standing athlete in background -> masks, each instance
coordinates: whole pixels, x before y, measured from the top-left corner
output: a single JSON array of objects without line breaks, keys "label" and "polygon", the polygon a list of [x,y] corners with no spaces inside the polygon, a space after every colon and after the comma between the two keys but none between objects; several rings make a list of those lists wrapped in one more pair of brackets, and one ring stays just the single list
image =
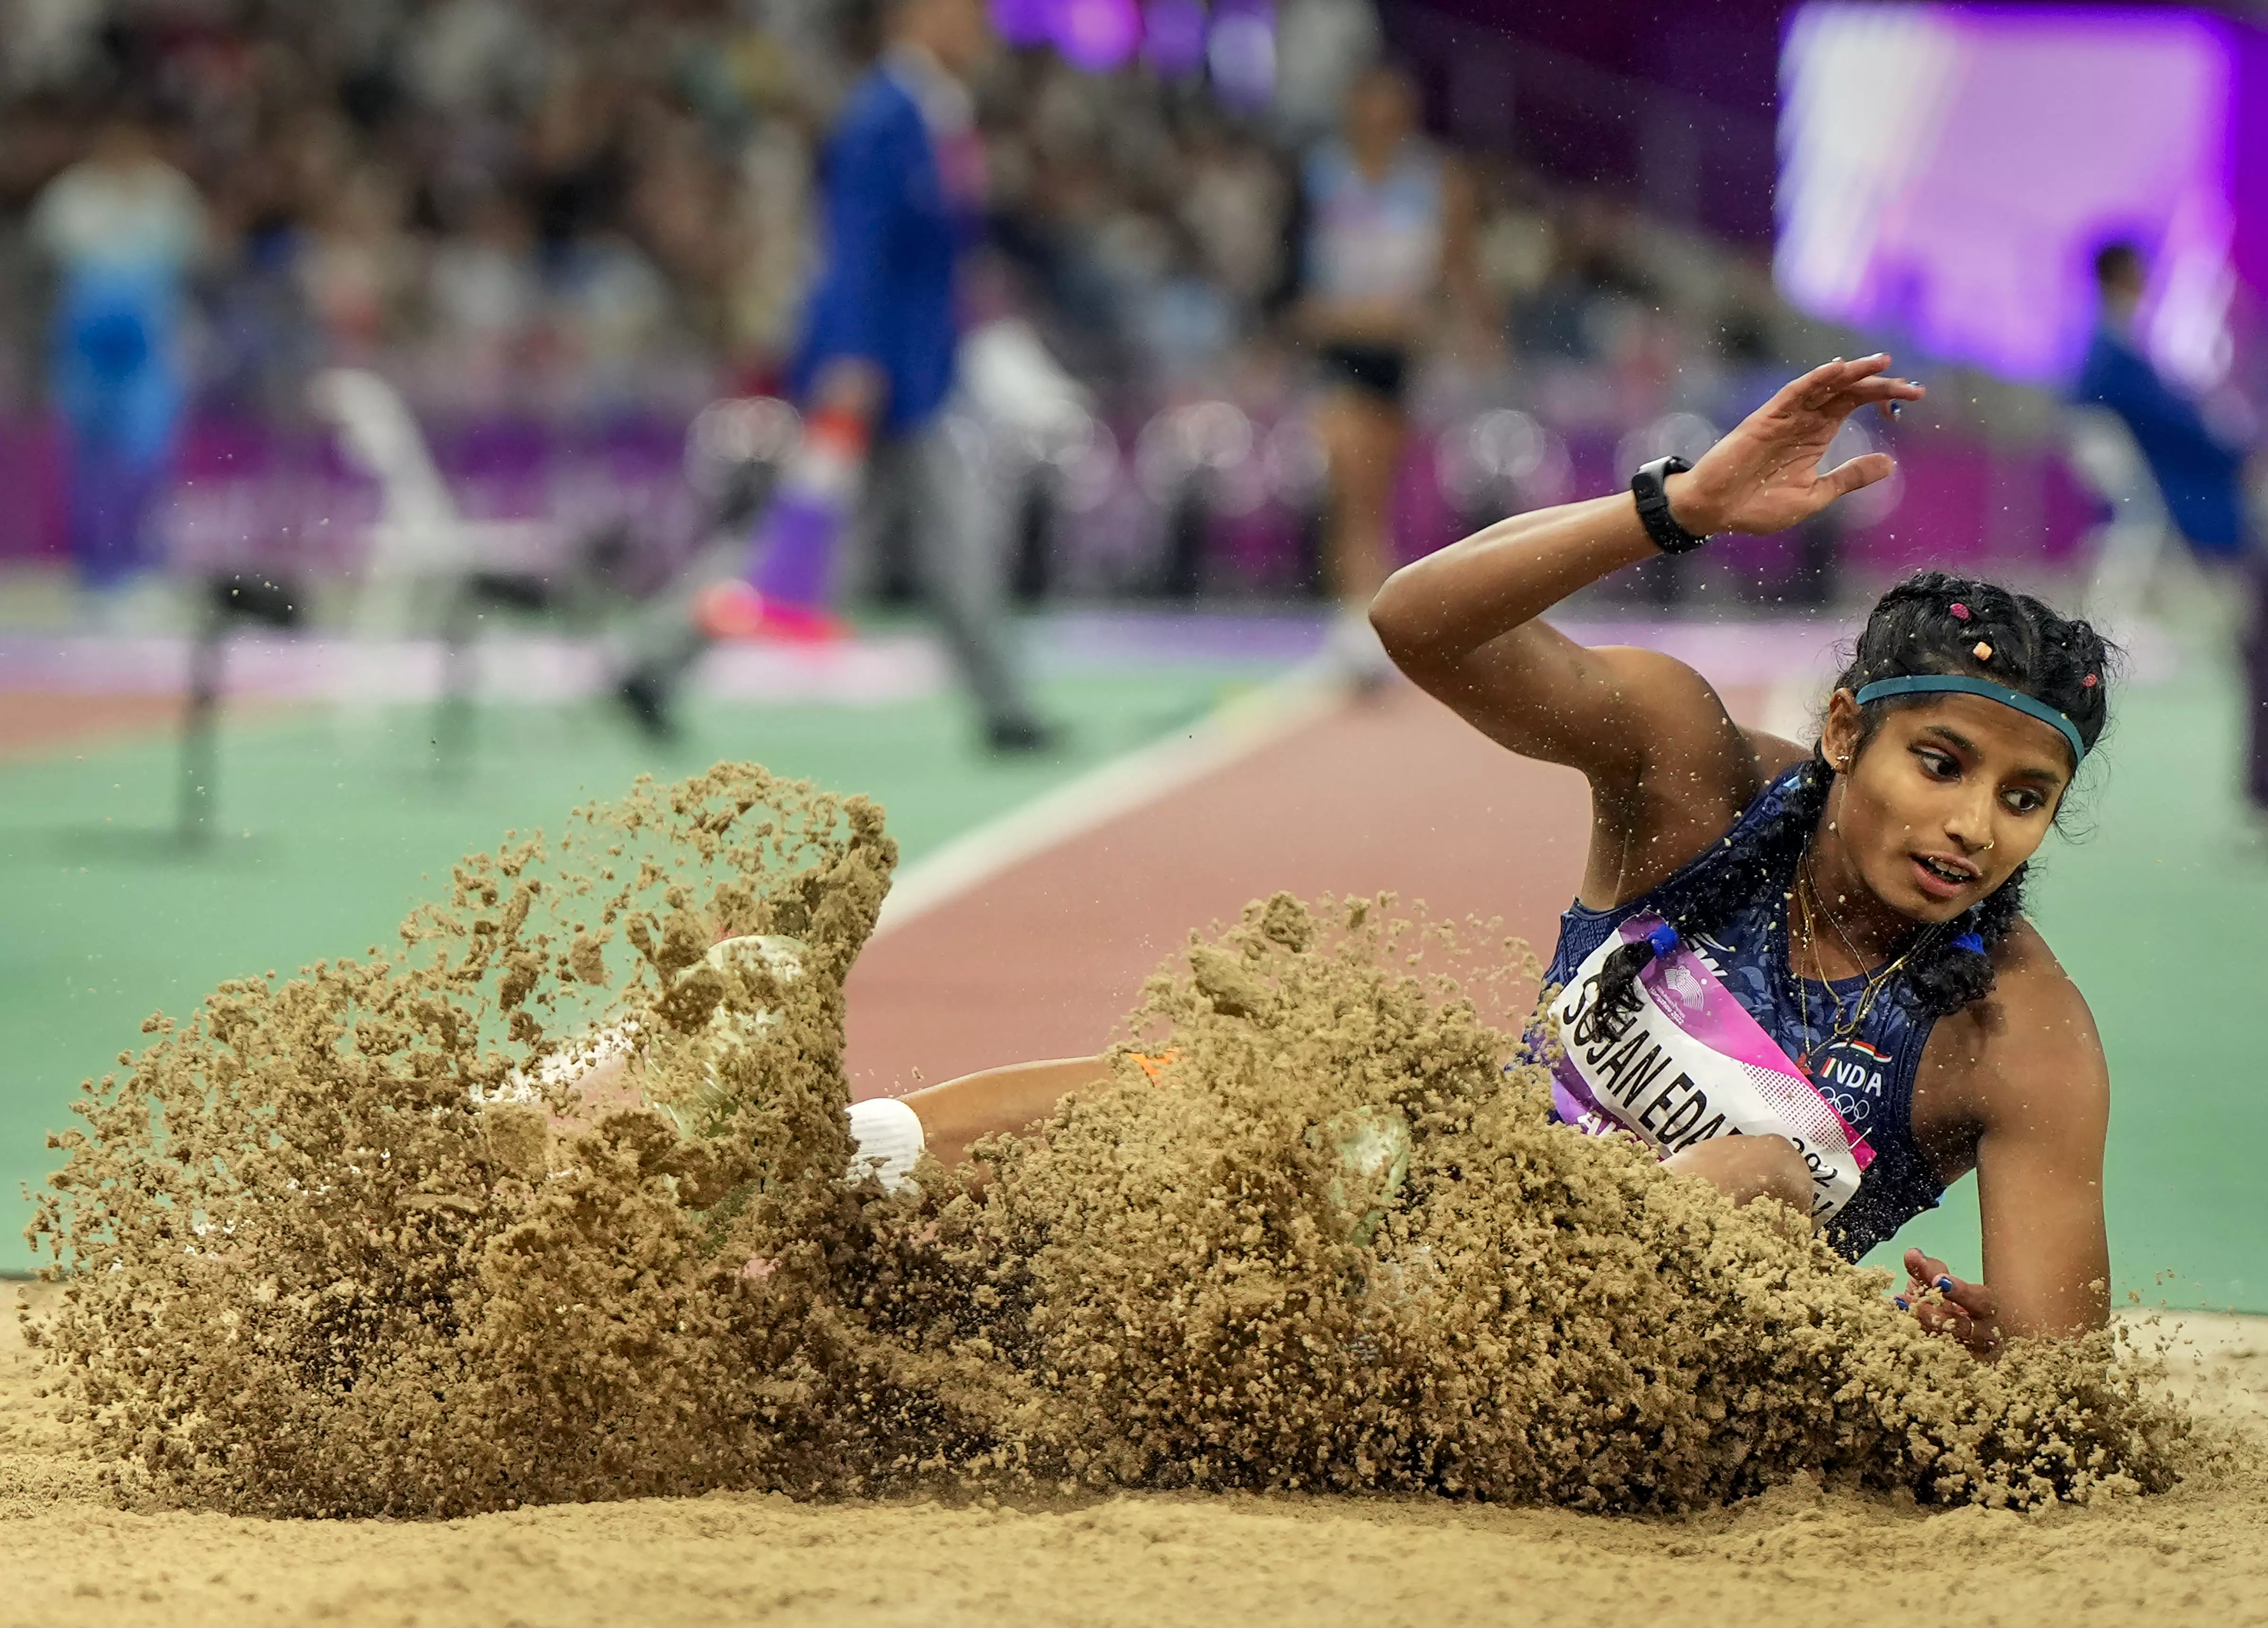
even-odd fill
[{"label": "standing athlete in background", "polygon": [[807,306],[792,384],[806,423],[802,447],[787,465],[746,561],[746,575],[698,565],[650,622],[620,694],[639,720],[656,733],[667,730],[669,699],[684,671],[710,639],[735,637],[811,637],[829,634],[836,573],[850,527],[902,533],[919,585],[983,716],[987,741],[997,751],[1028,751],[1048,744],[1014,659],[1006,617],[1000,529],[980,479],[945,435],[940,415],[954,384],[960,338],[956,306],[959,261],[981,223],[984,160],[966,81],[993,48],[983,0],[885,0],[883,57],[851,90],[824,153],[820,209],[823,264]]},{"label": "standing athlete in background", "polygon": [[1324,581],[1344,612],[1330,653],[1359,677],[1378,679],[1390,670],[1366,618],[1368,602],[1395,566],[1390,516],[1395,484],[1410,431],[1403,401],[1410,376],[1438,321],[1444,294],[1469,330],[1478,332],[1482,303],[1473,251],[1475,201],[1465,173],[1418,132],[1417,90],[1403,70],[1380,64],[1360,75],[1348,94],[1343,136],[1321,143],[1308,154],[1301,180],[1304,222],[1297,328],[1317,351],[1329,391],[1315,418],[1327,458],[1329,491],[1324,538]]}]

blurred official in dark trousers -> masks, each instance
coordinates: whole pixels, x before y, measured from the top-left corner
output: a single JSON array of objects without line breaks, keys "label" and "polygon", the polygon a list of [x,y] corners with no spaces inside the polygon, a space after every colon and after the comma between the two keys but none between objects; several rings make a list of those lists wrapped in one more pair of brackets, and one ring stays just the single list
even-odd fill
[{"label": "blurred official in dark trousers", "polygon": [[822,267],[807,306],[792,382],[806,424],[802,447],[785,469],[740,570],[713,564],[686,584],[622,685],[623,698],[650,728],[666,728],[668,692],[703,644],[716,637],[827,637],[833,630],[830,608],[845,545],[887,532],[902,540],[923,596],[939,622],[961,675],[982,711],[987,741],[995,750],[1027,751],[1048,744],[1015,660],[1006,617],[1003,536],[980,472],[954,449],[940,420],[954,384],[960,338],[957,287],[960,260],[981,228],[985,163],[966,80],[993,48],[983,0],[886,0],[882,57],[852,88],[824,152],[820,204]]}]

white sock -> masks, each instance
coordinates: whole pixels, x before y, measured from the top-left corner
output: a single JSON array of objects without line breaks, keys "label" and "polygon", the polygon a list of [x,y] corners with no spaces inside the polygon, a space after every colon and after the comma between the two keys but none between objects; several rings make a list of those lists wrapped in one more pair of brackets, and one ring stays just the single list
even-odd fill
[{"label": "white sock", "polygon": [[894,1098],[874,1098],[851,1103],[848,1113],[855,1146],[850,1174],[854,1182],[870,1173],[878,1177],[886,1191],[894,1193],[911,1185],[910,1172],[925,1147],[925,1136],[916,1112],[902,1101]]}]

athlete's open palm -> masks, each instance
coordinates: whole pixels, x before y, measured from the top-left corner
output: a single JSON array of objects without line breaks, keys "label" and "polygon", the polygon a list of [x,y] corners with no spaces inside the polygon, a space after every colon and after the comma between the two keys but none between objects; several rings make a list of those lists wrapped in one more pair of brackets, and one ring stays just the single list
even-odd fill
[{"label": "athlete's open palm", "polygon": [[1840,497],[1886,477],[1894,465],[1885,453],[1869,453],[1823,471],[1819,467],[1830,444],[1852,411],[1872,404],[1889,417],[1894,403],[1921,399],[1923,387],[1887,374],[1891,357],[1880,353],[1861,359],[1831,361],[1792,381],[1708,451],[1672,489],[1672,513],[1690,531],[1771,533],[1798,524]]}]

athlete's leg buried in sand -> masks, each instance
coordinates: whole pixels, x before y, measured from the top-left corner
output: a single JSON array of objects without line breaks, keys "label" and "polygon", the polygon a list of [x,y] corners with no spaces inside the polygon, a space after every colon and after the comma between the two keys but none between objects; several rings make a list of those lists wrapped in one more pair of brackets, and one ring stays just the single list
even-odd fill
[{"label": "athlete's leg buried in sand", "polygon": [[[962,1166],[986,1138],[1039,1133],[1070,1095],[1113,1088],[1118,1080],[1108,1057],[1100,1055],[1014,1064],[981,1071],[895,1098],[871,1099],[850,1105],[850,1116],[855,1149],[850,1175],[854,1181],[873,1175],[890,1191],[910,1186],[913,1169],[924,1153],[948,1168]],[[1738,1205],[1769,1197],[1806,1218],[1810,1214],[1813,1177],[1802,1157],[1786,1138],[1768,1133],[1709,1139],[1663,1160],[1665,1169],[1708,1183]],[[634,1050],[609,1035],[598,1044],[599,1062],[574,1081],[581,1121],[637,1102],[641,1094]],[[1133,1060],[1152,1083],[1169,1089],[1171,1057],[1133,1054]],[[730,958],[748,940],[725,940],[711,952],[712,958]],[[982,1171],[971,1172],[970,1188],[982,1190]]]},{"label": "athlete's leg buried in sand", "polygon": [[[1071,1096],[1114,1089],[1119,1078],[1106,1055],[1019,1063],[978,1072],[895,1098],[871,1099],[850,1105],[850,1116],[854,1149],[849,1175],[853,1182],[873,1177],[891,1192],[912,1189],[914,1170],[924,1153],[949,1169],[968,1164],[977,1144],[1002,1135],[1034,1138]],[[1789,1138],[1767,1131],[1705,1139],[1662,1159],[1665,1170],[1705,1183],[1739,1206],[1768,1197],[1806,1219],[1812,1213],[1815,1174]],[[554,1122],[556,1129],[573,1130],[641,1101],[643,1090],[636,1046],[622,1031],[609,1029],[590,1049],[594,1063],[572,1079],[574,1110]],[[779,941],[731,938],[712,947],[707,959],[722,968],[742,959],[795,976],[794,957]],[[1922,1305],[1924,1324],[1939,1331],[1966,1332],[1959,1300]],[[766,1027],[766,1014],[735,1017],[721,1006],[714,1020],[721,1031],[752,1039]],[[1152,1055],[1128,1054],[1153,1086],[1171,1089],[1172,1054]],[[1373,1139],[1356,1138],[1343,1153],[1351,1167],[1378,1162],[1382,1150]],[[1959,1285],[1962,1298],[1989,1319],[1989,1302],[1977,1285]],[[968,1172],[961,1190],[982,1192],[982,1168]],[[750,1261],[750,1275],[763,1278],[774,1269],[769,1257]],[[1918,1267],[1909,1293],[1928,1280]],[[1928,1263],[1929,1278],[1942,1273],[1941,1264]]]}]

